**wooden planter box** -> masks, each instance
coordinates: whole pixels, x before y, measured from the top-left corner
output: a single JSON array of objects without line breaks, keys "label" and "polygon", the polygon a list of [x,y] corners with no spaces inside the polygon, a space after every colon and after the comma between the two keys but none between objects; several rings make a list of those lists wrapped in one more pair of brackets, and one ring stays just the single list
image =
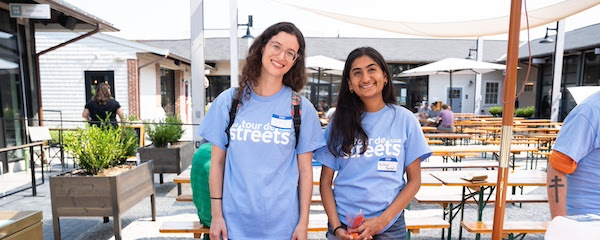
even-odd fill
[{"label": "wooden planter box", "polygon": [[41,240],[43,239],[42,219],[42,211],[6,211],[4,212],[0,212],[0,239],[7,239],[16,240],[20,239]]},{"label": "wooden planter box", "polygon": [[[194,146],[192,141],[181,141],[174,144],[169,148],[157,148],[152,145],[146,146],[138,149],[139,155],[142,162],[153,160],[154,164],[154,173],[159,173],[159,182],[163,184],[163,173],[170,173],[179,174],[191,165],[194,152]],[[178,183],[178,195],[181,195],[181,187]]]},{"label": "wooden planter box", "polygon": [[61,239],[59,216],[98,216],[103,217],[106,223],[109,215],[113,217],[115,237],[116,240],[121,239],[121,215],[134,206],[142,200],[149,196],[151,201],[151,205],[152,221],[156,220],[155,194],[152,161],[149,161],[116,176],[102,177],[104,176],[67,176],[61,175],[49,177],[54,231],[54,238],[58,240]]}]

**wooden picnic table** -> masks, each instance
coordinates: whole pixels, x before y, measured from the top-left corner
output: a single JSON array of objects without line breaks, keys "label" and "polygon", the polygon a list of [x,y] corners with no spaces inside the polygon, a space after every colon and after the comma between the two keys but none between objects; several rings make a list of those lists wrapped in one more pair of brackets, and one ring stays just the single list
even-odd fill
[{"label": "wooden picnic table", "polygon": [[[442,182],[441,182],[437,179],[427,174],[422,174],[421,185],[424,186],[442,186]],[[190,171],[186,170],[180,174],[175,177],[173,181],[174,182],[178,184],[185,183],[190,183]],[[313,185],[319,185],[319,181],[313,181]]]},{"label": "wooden picnic table", "polygon": [[493,169],[498,167],[498,162],[496,161],[466,161],[464,162],[453,162],[439,163],[435,163],[425,162],[421,163],[421,168],[424,169],[435,169],[456,168],[483,168],[487,169],[489,168]]},{"label": "wooden picnic table", "polygon": [[[431,148],[433,149],[434,155],[442,155],[450,153],[468,152],[483,153],[491,152],[494,153],[500,153],[500,145],[473,145],[463,146],[457,145],[459,146],[432,146]],[[518,145],[511,145],[510,149],[511,153],[515,153],[518,154],[522,152],[537,152],[538,150],[537,148],[533,147]]]},{"label": "wooden picnic table", "polygon": [[513,132],[534,132],[541,133],[539,132],[546,133],[557,133],[561,130],[558,128],[539,128],[521,127],[515,127],[514,129],[513,127]]},{"label": "wooden picnic table", "polygon": [[[475,171],[463,172],[457,171],[453,172],[443,171],[444,172],[430,172],[431,175],[441,181],[446,186],[458,186],[462,187],[462,202],[456,207],[457,211],[461,211],[461,222],[463,221],[464,215],[464,206],[467,200],[472,198],[477,199],[478,207],[478,216],[477,220],[481,221],[484,208],[489,198],[493,193],[497,184],[497,171]],[[515,171],[507,176],[507,186],[546,186],[546,173],[541,171],[533,170],[526,170],[522,171]],[[461,178],[465,176],[477,176],[480,175],[486,175],[487,179],[485,181],[477,182],[470,182]],[[459,239],[462,239],[462,225],[459,229]],[[450,239],[451,234],[451,230],[449,228],[448,239]],[[450,222],[455,215],[451,213],[450,216]],[[484,196],[488,196],[488,199],[484,199]],[[488,189],[490,193],[485,193]]]},{"label": "wooden picnic table", "polygon": [[435,131],[438,129],[435,127],[427,126],[423,126],[421,127],[423,132],[426,132]]},{"label": "wooden picnic table", "polygon": [[424,136],[429,139],[438,139],[442,140],[443,144],[446,145],[455,145],[455,141],[458,139],[467,140],[472,138],[473,136],[469,134],[459,133],[428,133],[424,134]]}]

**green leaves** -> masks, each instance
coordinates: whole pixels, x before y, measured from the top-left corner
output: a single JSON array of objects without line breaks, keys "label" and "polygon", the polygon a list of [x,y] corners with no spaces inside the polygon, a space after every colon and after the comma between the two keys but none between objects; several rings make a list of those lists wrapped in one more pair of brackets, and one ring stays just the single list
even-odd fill
[{"label": "green leaves", "polygon": [[178,141],[182,136],[185,131],[182,127],[182,121],[176,116],[170,116],[154,124],[145,124],[146,131],[150,139],[155,147],[166,147],[168,143],[174,143]]},{"label": "green leaves", "polygon": [[530,107],[522,108],[517,108],[515,111],[515,115],[518,117],[531,117],[535,112],[535,108],[532,106],[528,106]]},{"label": "green leaves", "polygon": [[128,156],[134,155],[136,150],[131,155],[131,149],[137,148],[137,140],[134,133],[127,133],[130,129],[125,130],[121,127],[116,128],[106,127],[89,126],[86,128],[80,128],[73,132],[69,132],[65,134],[64,144],[66,150],[72,154],[76,159],[77,164],[83,169],[93,175],[97,174],[100,170],[117,165]]},{"label": "green leaves", "polygon": [[503,110],[502,106],[493,106],[495,107],[491,107],[488,109],[489,113],[493,115],[494,116],[502,116],[502,112]]}]

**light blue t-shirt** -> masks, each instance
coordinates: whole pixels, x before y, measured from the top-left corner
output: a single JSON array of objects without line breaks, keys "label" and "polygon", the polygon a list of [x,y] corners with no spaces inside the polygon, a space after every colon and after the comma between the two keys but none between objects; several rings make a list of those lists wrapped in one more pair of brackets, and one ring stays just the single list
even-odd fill
[{"label": "light blue t-shirt", "polygon": [[[298,184],[299,176],[297,154],[311,152],[325,145],[325,141],[316,111],[310,102],[302,96],[300,136],[298,145],[295,151],[296,139],[291,116],[292,110],[292,89],[285,85],[280,91],[270,97],[262,97],[252,92],[249,100],[243,100],[230,131],[231,138],[226,154],[223,187],[223,213],[227,226],[229,239],[290,239],[299,220]],[[228,139],[225,130],[229,121],[229,111],[234,93],[233,89],[229,89],[218,95],[199,128],[199,135],[220,148],[224,149]]]},{"label": "light blue t-shirt", "polygon": [[[387,105],[378,112],[363,114],[362,126],[368,137],[367,151],[361,155],[362,143],[358,143],[352,156],[335,158],[326,146],[316,151],[313,157],[324,165],[338,172],[334,182],[334,194],[340,221],[346,224],[346,212],[359,212],[360,208],[367,219],[381,215],[393,201],[406,184],[404,177],[406,167],[418,158],[425,160],[432,154],[432,150],[427,143],[420,125],[411,112],[404,108],[396,105]],[[330,128],[334,122],[326,128],[325,137],[329,141]],[[381,231],[387,230],[398,218],[400,214]],[[394,172],[394,165],[397,165]]]},{"label": "light blue t-shirt", "polygon": [[577,163],[577,169],[571,174],[567,175],[567,215],[596,214],[600,214],[600,111],[600,92],[589,97],[570,112],[565,120],[555,143],[552,148],[568,156]]}]

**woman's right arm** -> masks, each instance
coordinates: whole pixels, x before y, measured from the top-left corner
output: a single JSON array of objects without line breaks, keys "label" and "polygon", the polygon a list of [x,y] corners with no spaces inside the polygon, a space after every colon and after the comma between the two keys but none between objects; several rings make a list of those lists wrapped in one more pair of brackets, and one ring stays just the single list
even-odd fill
[{"label": "woman's right arm", "polygon": [[223,214],[222,208],[223,186],[224,172],[226,155],[226,151],[217,146],[213,145],[211,155],[211,162],[209,182],[210,186],[211,207],[212,219],[210,230],[210,239],[222,239],[227,240],[227,229]]},{"label": "woman's right arm", "polygon": [[333,181],[334,170],[328,167],[323,165],[321,170],[320,183],[320,192],[322,200],[323,206],[325,210],[328,217],[328,220],[335,235],[342,239],[349,239],[349,236],[347,234],[346,229],[342,228],[338,228],[341,224],[336,208],[336,203],[334,197],[332,186],[333,184],[332,179]]}]

